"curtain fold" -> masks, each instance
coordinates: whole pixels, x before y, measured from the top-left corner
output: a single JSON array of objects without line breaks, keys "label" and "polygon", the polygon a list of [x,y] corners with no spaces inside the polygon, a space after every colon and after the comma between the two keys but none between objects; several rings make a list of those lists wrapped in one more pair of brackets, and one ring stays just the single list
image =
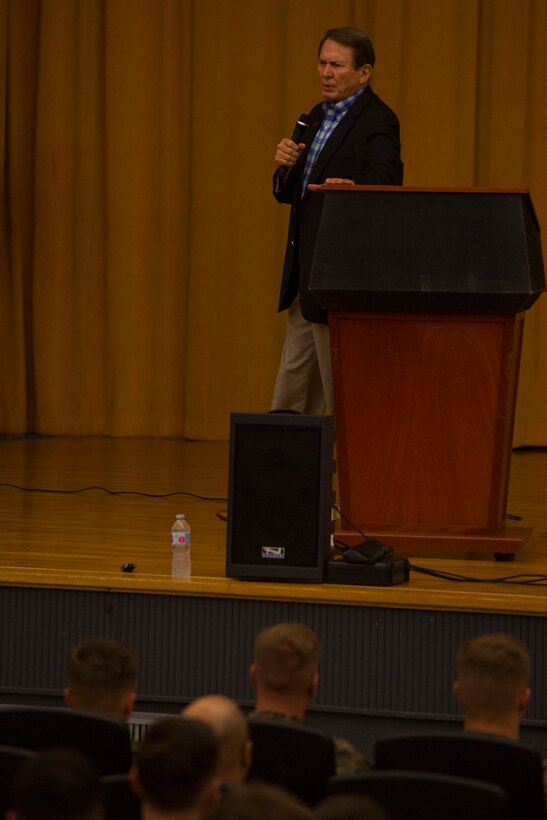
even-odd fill
[{"label": "curtain fold", "polygon": [[[285,317],[276,313],[288,212],[270,196],[275,144],[292,130],[296,117],[319,99],[315,67],[317,43],[325,28],[349,23],[369,31],[378,55],[372,86],[400,117],[406,185],[529,187],[541,225],[547,225],[547,109],[544,103],[544,78],[547,73],[547,4],[528,0],[342,0],[263,0],[0,0],[0,164],[2,193],[0,223],[0,434],[35,433],[73,435],[228,437],[230,412],[267,411],[285,329]],[[514,444],[547,446],[547,310],[544,296],[527,314]]]}]

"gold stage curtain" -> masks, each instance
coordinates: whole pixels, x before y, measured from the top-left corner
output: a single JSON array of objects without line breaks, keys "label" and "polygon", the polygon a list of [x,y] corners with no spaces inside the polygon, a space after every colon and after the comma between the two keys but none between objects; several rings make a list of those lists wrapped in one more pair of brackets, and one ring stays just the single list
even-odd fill
[{"label": "gold stage curtain", "polygon": [[[545,103],[547,3],[533,0],[379,0],[271,0],[0,0],[0,129],[2,205],[0,224],[0,433],[226,438],[230,412],[266,412],[285,331],[285,317],[276,313],[288,209],[274,202],[270,189],[275,144],[291,132],[296,117],[317,102],[316,45],[325,28],[352,23],[369,31],[378,53],[373,88],[398,112],[401,122],[406,185],[529,187],[540,222],[547,226],[547,107]],[[527,315],[514,444],[547,446],[547,302],[543,297]]]}]

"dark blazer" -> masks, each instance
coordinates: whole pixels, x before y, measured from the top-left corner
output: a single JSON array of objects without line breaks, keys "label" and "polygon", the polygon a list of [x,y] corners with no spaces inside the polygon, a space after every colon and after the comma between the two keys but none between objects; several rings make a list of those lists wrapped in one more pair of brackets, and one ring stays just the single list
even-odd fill
[{"label": "dark blazer", "polygon": [[[326,142],[313,169],[309,182],[322,184],[328,177],[353,179],[356,184],[389,185],[401,185],[403,177],[403,165],[400,158],[399,122],[393,111],[368,87],[346,114]],[[306,155],[323,118],[323,110],[321,102],[310,111],[310,123],[302,139],[306,146],[297,163],[280,183],[277,171],[274,175],[274,195],[279,202],[292,204],[278,311],[287,309],[299,292],[302,315],[310,322],[327,323],[327,313],[308,290],[308,285],[323,202],[323,194],[306,191],[301,198],[300,191]]]}]

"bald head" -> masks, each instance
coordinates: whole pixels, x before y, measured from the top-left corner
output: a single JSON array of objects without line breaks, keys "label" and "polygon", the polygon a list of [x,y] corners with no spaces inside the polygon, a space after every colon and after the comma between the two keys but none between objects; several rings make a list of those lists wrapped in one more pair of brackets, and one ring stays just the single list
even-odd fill
[{"label": "bald head", "polygon": [[226,697],[219,695],[209,695],[197,699],[188,705],[182,712],[183,717],[199,720],[208,724],[213,730],[219,742],[220,756],[220,771],[222,779],[226,782],[233,782],[240,783],[244,781],[251,762],[251,748],[247,720],[236,702]]}]

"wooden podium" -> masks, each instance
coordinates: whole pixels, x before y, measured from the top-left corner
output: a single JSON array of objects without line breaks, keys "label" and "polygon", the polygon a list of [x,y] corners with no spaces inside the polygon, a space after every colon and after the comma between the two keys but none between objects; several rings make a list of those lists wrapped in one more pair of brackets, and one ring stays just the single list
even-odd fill
[{"label": "wooden podium", "polygon": [[[473,551],[514,554],[531,534],[529,528],[504,526],[524,314],[545,288],[539,229],[528,192],[522,190],[386,188],[366,186],[325,186],[324,205],[309,287],[329,313],[339,480],[339,505],[347,519],[401,553],[427,550],[434,552]],[[348,544],[363,540],[343,519],[340,538]]]}]

